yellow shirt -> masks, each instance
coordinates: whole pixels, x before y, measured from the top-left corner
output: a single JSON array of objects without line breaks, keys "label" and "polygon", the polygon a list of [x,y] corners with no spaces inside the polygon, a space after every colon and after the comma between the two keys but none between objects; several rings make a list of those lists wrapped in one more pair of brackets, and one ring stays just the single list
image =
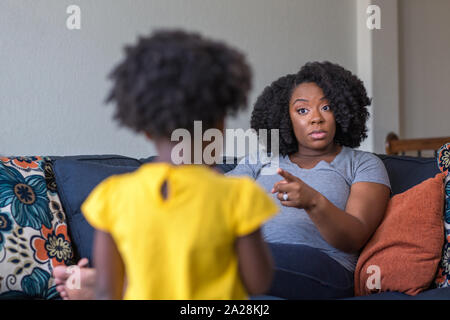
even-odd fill
[{"label": "yellow shirt", "polygon": [[[175,166],[165,163],[144,164],[135,172],[110,177],[96,187],[82,206],[82,211],[91,225],[112,235],[124,262],[128,284],[124,299],[244,299],[248,297],[239,275],[237,256],[234,245],[236,237],[244,236],[258,229],[265,220],[272,216],[278,211],[278,207],[262,188],[249,178],[241,177],[226,177],[202,165],[189,165]],[[161,185],[167,180],[168,194],[165,200],[161,194]]]}]

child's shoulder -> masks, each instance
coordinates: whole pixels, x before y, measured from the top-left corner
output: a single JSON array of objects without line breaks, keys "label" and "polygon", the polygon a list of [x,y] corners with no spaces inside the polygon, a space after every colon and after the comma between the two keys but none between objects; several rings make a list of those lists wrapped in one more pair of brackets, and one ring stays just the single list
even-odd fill
[{"label": "child's shoulder", "polygon": [[187,166],[182,169],[179,172],[182,177],[190,180],[189,183],[192,182],[197,187],[202,187],[207,188],[219,191],[225,189],[240,189],[245,188],[249,185],[253,185],[257,183],[249,177],[245,176],[229,176],[224,174],[219,170],[205,166]]},{"label": "child's shoulder", "polygon": [[120,193],[122,189],[128,189],[131,182],[136,181],[137,170],[131,172],[125,173],[115,174],[108,177],[99,183],[94,189],[101,190],[103,194],[108,194],[112,197]]},{"label": "child's shoulder", "polygon": [[111,176],[103,181],[104,188],[108,188],[112,192],[120,192],[124,190],[130,191],[136,188],[140,188],[141,184],[150,185],[157,185],[167,178],[172,177],[173,181],[186,186],[195,185],[198,190],[202,188],[215,190],[234,189],[241,190],[244,188],[251,188],[257,183],[248,176],[227,176],[211,168],[204,166],[173,166],[169,164],[161,163],[150,163],[143,165],[136,170],[128,173],[124,173]]},{"label": "child's shoulder", "polygon": [[262,187],[252,178],[248,176],[244,175],[229,175],[217,174],[217,179],[220,180],[221,185],[225,188],[227,188],[231,190],[236,190],[236,192],[240,192],[244,190],[251,190],[258,189],[262,190]]},{"label": "child's shoulder", "polygon": [[[128,189],[134,185],[136,185],[138,181],[145,179],[148,175],[148,169],[145,167],[149,164],[144,164],[132,171],[123,173],[115,174],[108,177],[101,182],[97,187],[101,186],[101,187],[110,191],[118,191],[122,189]],[[160,171],[156,167],[151,170],[152,177],[156,177],[156,172]]]}]

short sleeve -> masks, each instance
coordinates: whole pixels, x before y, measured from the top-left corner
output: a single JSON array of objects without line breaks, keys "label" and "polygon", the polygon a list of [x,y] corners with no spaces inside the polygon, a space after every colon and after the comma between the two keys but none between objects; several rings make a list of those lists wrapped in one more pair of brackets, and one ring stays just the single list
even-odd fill
[{"label": "short sleeve", "polygon": [[384,164],[380,158],[373,154],[366,152],[362,152],[356,164],[356,169],[354,175],[353,183],[360,182],[368,182],[379,183],[391,188],[389,179],[387,171]]},{"label": "short sleeve", "polygon": [[112,178],[108,178],[94,188],[82,205],[81,210],[86,219],[92,227],[105,231],[109,232],[111,228],[111,216],[112,212],[111,210],[112,206],[111,202],[113,198],[112,194],[112,190],[114,185]]},{"label": "short sleeve", "polygon": [[257,230],[267,220],[273,216],[279,211],[278,207],[270,196],[255,182],[248,178],[240,178],[234,193],[232,217],[234,231],[237,236],[244,236]]},{"label": "short sleeve", "polygon": [[259,176],[264,167],[271,165],[271,159],[267,157],[262,157],[261,153],[253,152],[241,159],[237,165],[231,170],[224,175],[237,176],[248,176],[256,180]]}]

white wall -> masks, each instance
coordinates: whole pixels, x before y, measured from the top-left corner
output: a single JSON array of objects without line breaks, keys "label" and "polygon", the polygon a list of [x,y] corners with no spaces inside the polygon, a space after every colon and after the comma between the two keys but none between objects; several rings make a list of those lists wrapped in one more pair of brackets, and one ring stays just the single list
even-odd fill
[{"label": "white wall", "polygon": [[399,0],[400,56],[400,76],[401,80],[400,97],[401,129],[400,133],[403,138],[433,137],[450,136],[450,102],[449,98],[450,86],[450,1],[444,0],[423,1],[419,0]]},{"label": "white wall", "polygon": [[372,0],[372,3],[379,6],[381,14],[381,29],[374,29],[372,32],[372,72],[373,94],[373,151],[377,153],[385,153],[385,139],[389,132],[399,133],[400,127],[399,102],[399,65],[398,44],[399,40],[398,31],[398,4],[397,0]]},{"label": "white wall", "polygon": [[[369,121],[370,135],[361,148],[378,153],[385,153],[385,138],[390,131],[395,132],[402,138],[412,138],[450,136],[450,130],[448,124],[450,120],[450,107],[447,97],[447,93],[450,87],[450,43],[449,39],[450,23],[448,16],[450,9],[450,1],[446,0],[425,1],[421,0],[357,0],[357,53],[358,73],[365,83],[369,93],[373,100],[371,108],[371,117]],[[381,29],[368,30],[365,24],[365,11],[368,5],[379,5],[381,16]]]},{"label": "white wall", "polygon": [[[357,36],[356,34],[357,56],[357,74],[363,82],[369,97],[373,97],[373,67],[372,63],[373,57],[372,53],[373,31],[368,28],[366,23],[368,18],[367,9],[371,2],[370,0],[358,0],[356,4],[356,28]],[[366,151],[372,151],[374,146],[373,135],[373,115],[374,103],[373,100],[371,105],[368,109],[370,115],[367,123],[368,131],[368,136],[362,143],[359,149]]]},{"label": "white wall", "polygon": [[[399,115],[399,91],[398,56],[398,5],[397,0],[358,0],[357,5],[357,51],[358,75],[364,81],[368,94],[373,99],[370,108],[370,118],[368,122],[369,132],[369,137],[365,140],[360,149],[385,154],[385,138],[390,131],[398,133],[400,124]],[[368,29],[367,20],[376,13],[370,9],[367,13],[368,6],[375,6],[380,10],[377,12],[380,23],[379,28]]]},{"label": "white wall", "polygon": [[[225,40],[241,49],[246,53],[254,71],[254,81],[249,110],[236,120],[228,121],[228,128],[248,128],[251,108],[257,96],[265,86],[280,76],[297,71],[305,62],[313,60],[329,60],[340,64],[353,71],[357,72],[356,27],[356,0],[188,0],[155,0],[151,1],[137,0],[0,0],[0,155],[36,155],[117,154],[140,157],[155,154],[154,147],[143,138],[135,135],[126,129],[121,129],[111,120],[112,106],[104,106],[103,102],[110,84],[106,79],[106,75],[122,56],[122,45],[133,43],[138,35],[147,33],[156,27],[181,27],[201,32],[205,35]],[[66,9],[71,3],[81,7],[81,30],[70,31],[66,27]]]}]

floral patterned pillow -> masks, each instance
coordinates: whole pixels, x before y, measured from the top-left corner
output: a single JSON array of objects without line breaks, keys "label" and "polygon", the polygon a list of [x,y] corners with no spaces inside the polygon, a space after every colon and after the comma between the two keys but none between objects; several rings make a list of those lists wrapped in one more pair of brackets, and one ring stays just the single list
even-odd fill
[{"label": "floral patterned pillow", "polygon": [[445,209],[444,218],[445,240],[442,257],[439,267],[437,275],[435,281],[437,287],[450,287],[450,143],[447,143],[438,150],[438,155],[437,159],[439,168],[446,176],[444,181],[445,185]]},{"label": "floral patterned pillow", "polygon": [[53,268],[58,265],[73,265],[73,251],[71,242],[68,236],[65,214],[58,196],[51,163],[48,158],[38,157],[16,157],[10,158],[0,157],[0,298],[28,297],[42,299],[48,299],[59,298],[52,275]]}]

